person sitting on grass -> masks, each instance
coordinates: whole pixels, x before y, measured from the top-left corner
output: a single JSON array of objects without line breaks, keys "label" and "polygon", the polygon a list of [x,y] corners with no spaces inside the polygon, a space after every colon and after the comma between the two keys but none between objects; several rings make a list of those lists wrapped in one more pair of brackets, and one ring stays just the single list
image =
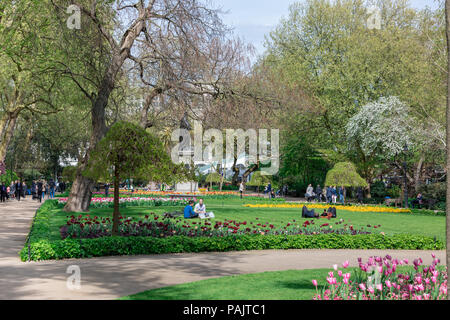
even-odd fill
[{"label": "person sitting on grass", "polygon": [[203,199],[201,199],[200,198],[199,203],[196,204],[194,208],[194,212],[198,215],[201,214],[205,214],[206,212],[206,207],[204,203],[203,204]]},{"label": "person sitting on grass", "polygon": [[302,212],[302,217],[305,218],[319,218],[319,213],[315,213],[314,209],[313,208],[310,212],[305,205],[304,207],[303,205]]},{"label": "person sitting on grass", "polygon": [[197,218],[198,216],[198,214],[194,212],[193,208],[194,202],[193,200],[189,200],[189,201],[188,205],[184,208],[184,218],[186,219]]},{"label": "person sitting on grass", "polygon": [[324,208],[324,212],[321,214],[321,218],[329,218],[327,219],[335,218],[337,217],[336,210],[336,208],[335,207],[331,207],[327,209],[329,210],[325,210]]},{"label": "person sitting on grass", "polygon": [[201,199],[200,198],[199,203],[196,204],[194,208],[194,213],[196,213],[197,214],[199,218],[203,219],[210,218],[214,218],[215,216],[213,212],[206,212],[206,207],[204,203],[203,204],[203,199]]}]

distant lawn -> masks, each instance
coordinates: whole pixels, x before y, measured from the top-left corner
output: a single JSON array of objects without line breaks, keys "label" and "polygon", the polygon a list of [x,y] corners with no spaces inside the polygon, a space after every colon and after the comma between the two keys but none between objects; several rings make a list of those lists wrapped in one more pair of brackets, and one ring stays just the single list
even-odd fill
[{"label": "distant lawn", "polygon": [[121,300],[312,300],[316,290],[311,281],[316,278],[320,288],[326,284],[326,277],[330,269],[311,269],[309,270],[296,270],[269,272],[231,276],[224,277],[193,282],[146,291],[121,298]]},{"label": "distant lawn", "polygon": [[[402,213],[388,213],[354,212],[338,210],[338,218],[344,219],[346,223],[351,224],[356,228],[364,227],[372,232],[376,233],[383,232],[387,235],[398,234],[411,234],[431,236],[441,240],[445,240],[445,217],[441,216],[414,215]],[[261,204],[261,200],[254,200],[234,198],[222,200],[218,199],[205,201],[208,211],[214,211],[217,220],[231,219],[238,221],[244,221],[256,223],[267,223],[275,225],[275,227],[284,227],[288,222],[292,223],[295,219],[297,223],[301,223],[306,220],[301,218],[301,209],[297,208],[250,208],[241,206],[244,204],[257,202]],[[55,240],[60,240],[59,228],[66,224],[68,214],[59,209],[55,209],[50,212],[49,223],[49,230],[39,236]],[[122,215],[126,217],[133,217],[140,220],[146,214],[153,212],[159,214],[184,209],[180,207],[163,206],[165,207],[133,207],[120,209]],[[82,213],[83,215],[90,214],[91,216],[112,217],[112,208],[103,208],[101,209],[93,209],[88,213]],[[367,228],[367,225],[382,225],[379,229]]]}]

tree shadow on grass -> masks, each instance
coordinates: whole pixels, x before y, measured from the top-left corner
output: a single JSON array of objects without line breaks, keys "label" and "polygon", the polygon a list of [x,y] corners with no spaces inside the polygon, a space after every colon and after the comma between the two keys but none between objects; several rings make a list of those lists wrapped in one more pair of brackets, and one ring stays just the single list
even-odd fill
[{"label": "tree shadow on grass", "polygon": [[315,290],[315,286],[313,285],[311,281],[307,280],[296,280],[294,281],[278,281],[277,284],[278,285],[283,288],[299,290]]}]

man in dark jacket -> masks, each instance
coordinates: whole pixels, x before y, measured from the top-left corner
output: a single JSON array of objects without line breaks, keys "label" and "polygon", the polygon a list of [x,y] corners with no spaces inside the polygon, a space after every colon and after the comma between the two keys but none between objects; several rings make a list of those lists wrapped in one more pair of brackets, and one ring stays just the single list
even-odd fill
[{"label": "man in dark jacket", "polygon": [[107,198],[109,194],[109,183],[105,183],[104,187],[105,191],[105,197]]},{"label": "man in dark jacket", "polygon": [[15,184],[15,195],[17,200],[20,201],[20,200],[22,193],[22,184],[18,179]]},{"label": "man in dark jacket", "polygon": [[37,184],[37,187],[39,202],[42,202],[42,196],[43,188],[43,184],[41,180],[39,180]]},{"label": "man in dark jacket", "polygon": [[328,186],[326,192],[327,202],[330,203],[332,202],[332,187]]},{"label": "man in dark jacket", "polygon": [[4,182],[2,182],[2,184],[0,186],[0,202],[5,202],[7,197],[7,188]]},{"label": "man in dark jacket", "polygon": [[322,200],[322,187],[321,189],[320,185],[317,185],[315,193],[316,193],[316,198],[318,202],[321,202]]}]

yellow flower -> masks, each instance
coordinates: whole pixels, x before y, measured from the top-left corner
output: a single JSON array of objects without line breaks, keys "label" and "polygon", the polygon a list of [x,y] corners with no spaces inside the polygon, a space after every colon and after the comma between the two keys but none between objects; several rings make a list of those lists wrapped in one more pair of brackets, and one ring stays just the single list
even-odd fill
[{"label": "yellow flower", "polygon": [[[378,206],[351,206],[335,205],[336,209],[340,210],[338,209],[354,212],[374,212],[397,213],[412,213],[409,209],[398,208],[394,208]],[[245,204],[244,207],[257,208],[302,208],[305,204],[310,209],[327,209],[329,205],[317,204],[309,204],[297,203],[299,204],[291,203],[287,203],[283,204]]]}]

